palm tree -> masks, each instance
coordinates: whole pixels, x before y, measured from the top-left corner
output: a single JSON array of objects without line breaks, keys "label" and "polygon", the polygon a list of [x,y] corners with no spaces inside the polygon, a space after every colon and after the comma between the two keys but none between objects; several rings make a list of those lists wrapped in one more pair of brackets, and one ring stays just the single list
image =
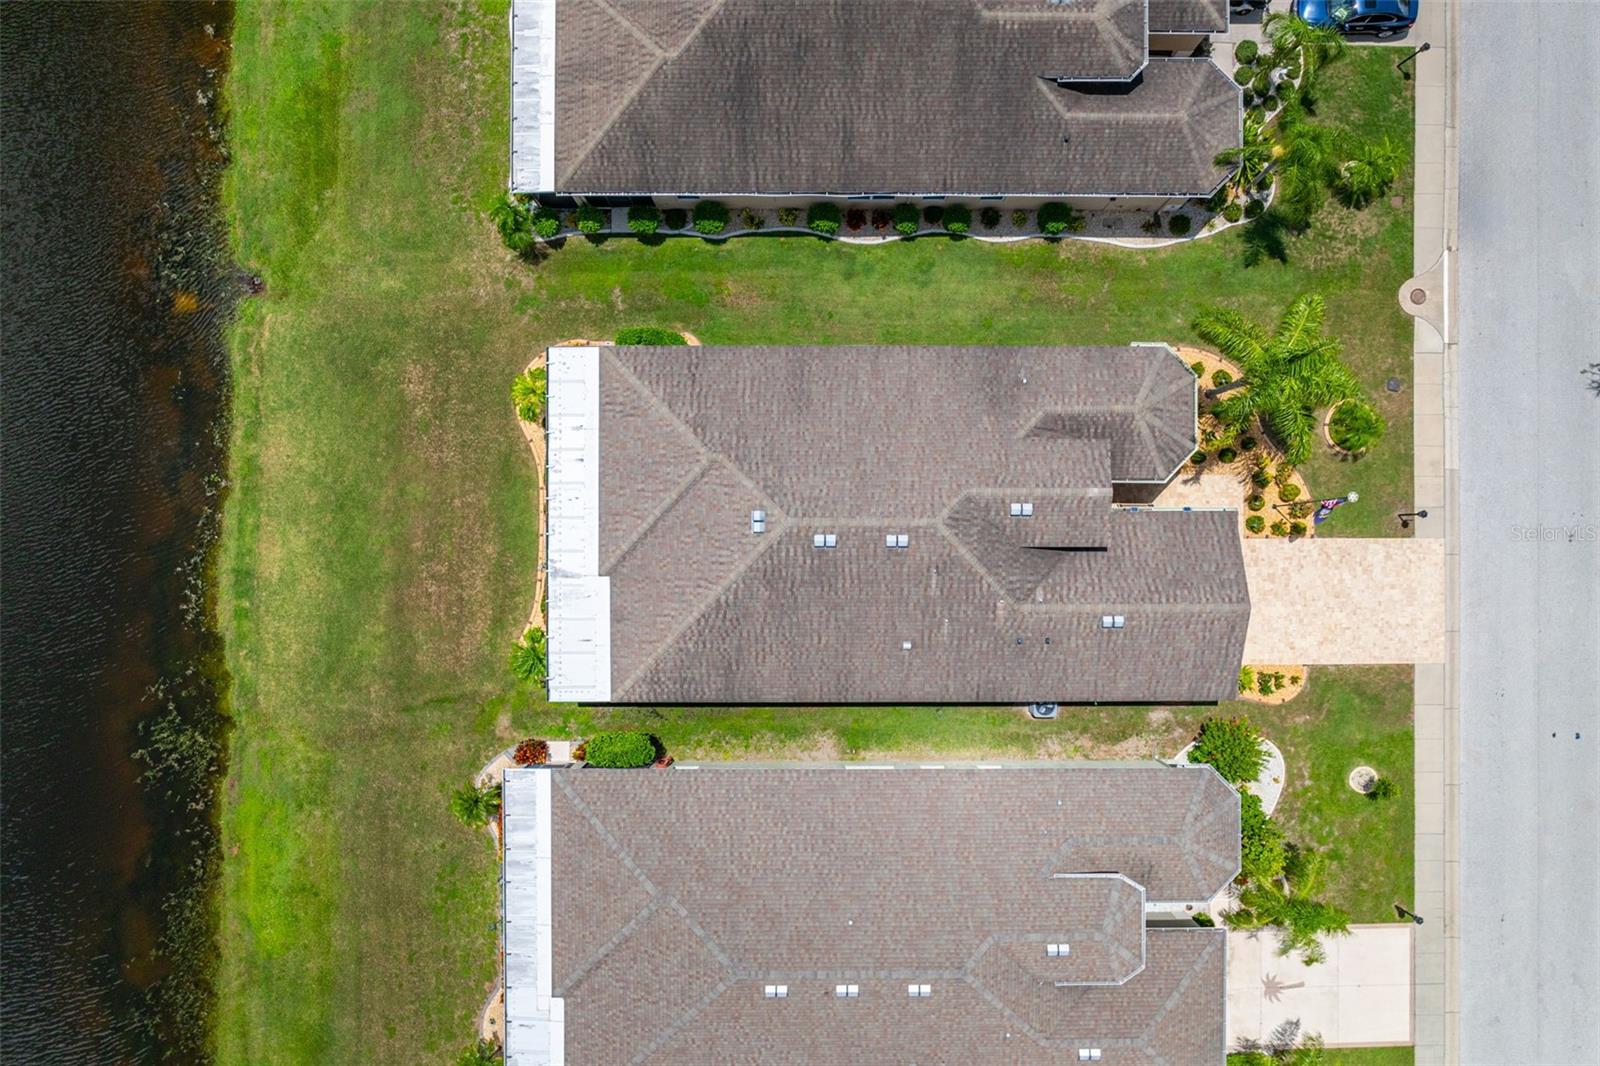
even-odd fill
[{"label": "palm tree", "polygon": [[[1360,394],[1360,385],[1340,360],[1340,342],[1321,335],[1325,307],[1320,296],[1303,295],[1292,303],[1271,334],[1233,309],[1216,307],[1203,311],[1192,324],[1199,336],[1241,367],[1243,373],[1213,411],[1221,425],[1239,433],[1260,419],[1282,446],[1289,463],[1299,466],[1310,458],[1316,433],[1316,411]],[[1222,390],[1213,390],[1207,397],[1215,398]]]},{"label": "palm tree", "polygon": [[450,802],[450,810],[464,824],[471,826],[481,826],[489,820],[501,806],[501,786],[497,784],[480,788],[470,782],[453,793]]},{"label": "palm tree", "polygon": [[537,423],[542,416],[545,409],[547,397],[547,371],[545,367],[535,367],[524,371],[514,379],[511,388],[511,396],[519,418],[526,422]]},{"label": "palm tree", "polygon": [[1339,169],[1337,184],[1340,191],[1351,206],[1360,207],[1383,194],[1399,175],[1404,165],[1404,152],[1391,138],[1385,137],[1376,141],[1361,139],[1356,142],[1350,152],[1350,157]]},{"label": "palm tree", "polygon": [[1216,155],[1214,163],[1219,166],[1233,166],[1237,168],[1227,184],[1235,198],[1242,198],[1255,186],[1284,151],[1275,141],[1260,118],[1247,114],[1244,122],[1242,147],[1225,149]]},{"label": "palm tree", "polygon": [[1324,1066],[1327,1060],[1323,1040],[1319,1034],[1303,1032],[1299,1019],[1290,1019],[1279,1024],[1264,1041],[1244,1037],[1236,1042],[1236,1052],[1243,1060],[1241,1066]]},{"label": "palm tree", "polygon": [[1349,916],[1339,908],[1314,898],[1321,888],[1326,869],[1326,856],[1318,852],[1290,847],[1282,877],[1273,880],[1248,884],[1239,891],[1239,908],[1224,916],[1229,927],[1244,930],[1274,927],[1279,933],[1278,956],[1298,952],[1302,962],[1309,965],[1325,961],[1326,953],[1319,937],[1348,934]]},{"label": "palm tree", "polygon": [[529,627],[519,642],[514,645],[510,660],[511,669],[520,681],[541,681],[545,678],[547,669],[546,640],[544,632],[537,628]]},{"label": "palm tree", "polygon": [[1268,13],[1263,22],[1263,32],[1272,49],[1272,59],[1275,65],[1292,67],[1294,58],[1299,58],[1301,86],[1310,82],[1316,72],[1345,53],[1346,40],[1333,27],[1313,26],[1298,15],[1286,11]]},{"label": "palm tree", "polygon": [[509,193],[504,193],[491,207],[489,216],[499,232],[507,248],[519,254],[526,251],[533,244],[534,236],[532,212]]},{"label": "palm tree", "polygon": [[1333,132],[1311,122],[1299,95],[1290,93],[1276,121],[1284,152],[1274,168],[1278,178],[1278,193],[1274,205],[1295,229],[1305,229],[1326,198],[1326,190],[1337,181],[1339,174],[1338,146]]}]

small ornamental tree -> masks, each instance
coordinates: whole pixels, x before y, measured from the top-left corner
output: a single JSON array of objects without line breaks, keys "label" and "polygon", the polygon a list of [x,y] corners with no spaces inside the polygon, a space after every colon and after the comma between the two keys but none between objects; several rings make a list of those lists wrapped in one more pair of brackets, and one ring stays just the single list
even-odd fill
[{"label": "small ornamental tree", "polygon": [[893,218],[893,224],[896,231],[906,236],[914,235],[920,227],[920,215],[915,205],[908,203],[897,204],[894,209]]},{"label": "small ornamental tree", "polygon": [[651,235],[656,233],[660,225],[661,215],[658,209],[651,205],[636,205],[628,208],[627,217],[627,224],[634,233],[641,235]]},{"label": "small ornamental tree", "polygon": [[605,768],[637,768],[651,765],[657,758],[655,743],[649,734],[636,731],[599,732],[584,742],[584,760],[589,766]]},{"label": "small ornamental tree", "polygon": [[534,233],[532,222],[532,213],[523,201],[506,192],[499,198],[490,210],[490,219],[495,225],[506,247],[519,254],[527,250],[533,243]]},{"label": "small ornamental tree", "polygon": [[1286,859],[1286,840],[1283,831],[1264,811],[1261,799],[1253,793],[1243,792],[1241,796],[1241,864],[1243,874],[1251,881],[1271,880],[1282,873]]},{"label": "small ornamental tree", "polygon": [[842,223],[842,213],[839,205],[829,202],[819,202],[811,205],[807,212],[807,227],[816,232],[825,235],[836,235]]},{"label": "small ornamental tree", "polygon": [[694,229],[700,234],[710,236],[722,233],[726,227],[730,217],[729,209],[722,202],[707,200],[696,203],[692,213]]},{"label": "small ornamental tree", "polygon": [[545,678],[547,666],[545,633],[537,628],[529,627],[520,641],[514,645],[510,658],[510,666],[515,676],[522,681],[541,681]]},{"label": "small ornamental tree", "polygon": [[528,369],[514,379],[511,388],[511,397],[519,418],[526,422],[537,423],[543,415],[547,401],[547,369],[541,366]]},{"label": "small ornamental tree", "polygon": [[643,327],[630,327],[619,330],[616,336],[616,344],[620,346],[684,346],[688,343],[680,333],[660,327],[647,326]]},{"label": "small ornamental tree", "polygon": [[1239,717],[1230,719],[1212,718],[1204,722],[1195,743],[1187,755],[1190,763],[1209,763],[1226,780],[1233,784],[1254,781],[1266,765],[1268,754],[1258,731],[1246,718]]},{"label": "small ornamental tree", "polygon": [[1245,39],[1236,44],[1234,50],[1235,61],[1239,64],[1249,64],[1254,62],[1259,52],[1259,45],[1255,40]]},{"label": "small ornamental tree", "polygon": [[944,219],[945,230],[955,234],[964,234],[970,231],[972,216],[971,209],[959,203],[948,207],[945,212]]},{"label": "small ornamental tree", "polygon": [[1336,446],[1347,452],[1360,454],[1380,440],[1385,428],[1384,420],[1374,407],[1363,399],[1342,402],[1335,410],[1329,422],[1329,435]]},{"label": "small ornamental tree", "polygon": [[450,810],[463,824],[476,827],[486,824],[499,808],[501,804],[501,787],[497,784],[481,788],[470,782],[453,793],[450,802]]}]

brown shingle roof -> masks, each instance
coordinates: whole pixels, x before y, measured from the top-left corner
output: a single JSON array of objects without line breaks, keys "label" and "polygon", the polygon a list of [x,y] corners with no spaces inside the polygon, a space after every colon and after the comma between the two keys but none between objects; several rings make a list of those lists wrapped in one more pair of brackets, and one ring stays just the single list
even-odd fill
[{"label": "brown shingle roof", "polygon": [[[1208,769],[1051,767],[973,770],[712,767],[665,772],[513,771],[552,774],[553,993],[564,999],[566,1061],[673,1063],[1055,1063],[1074,1060],[1076,1047],[1102,1047],[1105,1062],[1220,1063],[1223,1046],[1223,931],[1144,928],[1144,901],[1203,901],[1238,871],[1238,796]],[[787,1000],[763,1000],[762,987],[786,983]],[[1069,942],[1068,958],[1047,958],[1046,942]],[[859,998],[835,998],[838,983],[857,984]],[[930,984],[929,999],[908,997],[909,983]]]},{"label": "brown shingle roof", "polygon": [[[600,353],[600,565],[611,584],[611,697],[618,702],[1077,702],[1218,700],[1232,696],[1249,610],[1234,514],[1113,510],[1112,480],[1163,481],[1195,447],[1193,373],[1165,348],[608,348]],[[764,509],[768,532],[751,534],[749,515]],[[837,547],[813,548],[818,533],[833,533]],[[1102,629],[1105,614],[1124,616],[1123,629]],[[885,536],[907,535],[908,547],[889,550]],[[1009,514],[1019,500],[1032,504],[1031,518]]]},{"label": "brown shingle roof", "polygon": [[[1147,59],[1145,4],[1139,0],[891,0],[824,0],[798,5],[752,0],[679,0],[675,3],[558,0],[556,36],[555,191],[600,194],[881,194],[1205,195],[1216,187],[1227,172],[1212,162],[1219,150],[1239,144],[1239,90],[1210,60]],[[1056,77],[1095,82],[1075,88],[1056,85]]]},{"label": "brown shingle roof", "polygon": [[1229,26],[1229,0],[1149,0],[1149,30],[1153,34],[1225,33]]}]

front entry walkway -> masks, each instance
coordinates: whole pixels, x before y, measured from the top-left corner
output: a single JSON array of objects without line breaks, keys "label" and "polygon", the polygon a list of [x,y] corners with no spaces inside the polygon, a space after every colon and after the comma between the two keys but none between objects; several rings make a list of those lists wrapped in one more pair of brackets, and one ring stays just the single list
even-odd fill
[{"label": "front entry walkway", "polygon": [[1445,619],[1444,540],[1427,538],[1359,539],[1358,538],[1246,539],[1242,545],[1251,602],[1251,616],[1243,654],[1245,663],[1364,664],[1444,662]]},{"label": "front entry walkway", "polygon": [[1296,956],[1277,957],[1275,934],[1268,930],[1257,932],[1228,931],[1227,1036],[1230,1049],[1241,1038],[1263,1039],[1280,1023],[1298,1018],[1304,1031],[1319,1033],[1330,1047],[1412,1044],[1411,985],[1412,924],[1408,923],[1353,925],[1349,936],[1326,938],[1327,961],[1314,966],[1303,965]]}]

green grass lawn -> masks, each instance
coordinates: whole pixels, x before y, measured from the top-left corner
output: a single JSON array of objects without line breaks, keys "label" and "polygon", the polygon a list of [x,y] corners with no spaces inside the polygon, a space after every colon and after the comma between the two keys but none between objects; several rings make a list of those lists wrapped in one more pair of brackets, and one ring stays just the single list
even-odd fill
[{"label": "green grass lawn", "polygon": [[[1133,254],[1069,243],[998,247],[937,239],[865,250],[802,239],[572,243],[533,265],[506,255],[482,215],[503,182],[506,138],[506,2],[414,4],[245,1],[237,10],[229,99],[234,160],[228,189],[240,262],[264,275],[267,293],[243,307],[235,332],[231,484],[218,572],[236,726],[225,793],[219,1058],[226,1062],[437,1062],[463,1044],[494,974],[495,866],[490,847],[449,818],[447,796],[492,751],[529,732],[579,731],[617,713],[550,708],[511,684],[505,658],[533,596],[535,477],[506,396],[511,377],[546,343],[648,322],[690,329],[710,342],[1100,342],[1190,338],[1186,323],[1199,305],[1220,299],[1267,318],[1304,290],[1328,295],[1332,328],[1369,384],[1408,366],[1410,329],[1392,299],[1409,268],[1410,216],[1383,203],[1357,217],[1332,209],[1313,232],[1288,244],[1287,259],[1245,268],[1246,243],[1236,234],[1170,251]],[[1140,711],[1102,711],[1041,730],[1006,712],[877,707],[872,710],[637,712],[681,754],[849,755],[914,751],[1012,755],[1135,754],[1162,727]],[[1375,532],[1410,499],[1409,407],[1371,461],[1309,470],[1316,492],[1363,491],[1325,530]],[[1350,97],[1346,112],[1397,107],[1388,56],[1363,50],[1328,85]],[[1331,700],[1303,728],[1345,720],[1357,736],[1382,693],[1319,680],[1304,700]],[[1337,808],[1315,792],[1295,817],[1318,833]],[[1328,694],[1352,690],[1347,715]],[[1384,92],[1347,92],[1372,80]]]},{"label": "green grass lawn", "polygon": [[[1331,1049],[1326,1051],[1325,1066],[1412,1066],[1415,1060],[1414,1048],[1410,1046],[1392,1046],[1388,1047],[1374,1047]],[[1241,1055],[1228,1055],[1228,1066],[1247,1066],[1246,1056]]]}]

